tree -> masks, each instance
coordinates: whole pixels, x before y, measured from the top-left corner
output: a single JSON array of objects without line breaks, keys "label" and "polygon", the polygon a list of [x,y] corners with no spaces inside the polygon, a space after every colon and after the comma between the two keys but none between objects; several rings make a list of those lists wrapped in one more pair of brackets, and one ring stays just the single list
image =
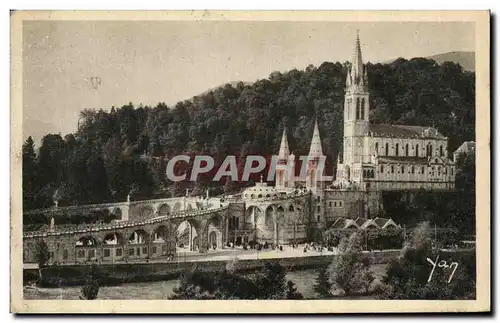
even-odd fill
[{"label": "tree", "polygon": [[35,258],[37,262],[38,265],[39,277],[41,283],[43,279],[43,274],[42,270],[50,259],[50,253],[47,245],[43,239],[39,239],[35,245]]},{"label": "tree", "polygon": [[295,283],[289,280],[287,282],[286,299],[293,299],[297,300],[299,299],[303,299],[303,295],[297,291],[297,288],[295,287]]},{"label": "tree", "polygon": [[[435,261],[442,256],[432,248],[432,231],[428,223],[424,222],[417,227],[401,252],[401,256],[390,263],[383,281],[385,285],[381,287],[382,292],[379,298],[390,299],[465,299],[474,297],[475,293],[475,256],[471,257],[462,257],[460,263],[460,267],[452,277],[453,279],[449,281],[451,273],[450,268],[436,267],[430,276],[432,266],[428,259]],[[457,260],[458,255],[454,255],[453,258]]]},{"label": "tree", "polygon": [[22,147],[22,172],[23,180],[22,184],[23,190],[23,209],[29,209],[35,206],[36,193],[37,181],[37,170],[35,148],[34,141],[30,135],[25,142]]},{"label": "tree", "polygon": [[272,261],[265,264],[263,271],[260,275],[256,276],[256,282],[259,288],[260,294],[260,299],[284,299],[286,296],[286,272],[284,268],[276,261]]},{"label": "tree", "polygon": [[362,288],[365,283],[363,279],[369,276],[365,271],[369,271],[369,262],[365,260],[361,253],[362,249],[361,244],[361,236],[355,232],[350,237],[342,239],[339,245],[339,253],[332,261],[327,270],[330,282],[331,282],[333,287],[340,289],[347,295],[357,292]]},{"label": "tree", "polygon": [[332,284],[329,280],[329,274],[328,276],[326,267],[323,267],[319,269],[318,277],[317,275],[314,287],[314,291],[322,298],[328,298],[332,296],[331,290],[332,286]]},{"label": "tree", "polygon": [[93,300],[97,298],[99,290],[99,281],[97,277],[96,276],[96,269],[94,265],[93,264],[90,268],[88,273],[87,273],[85,285],[81,287],[81,294],[80,299]]}]

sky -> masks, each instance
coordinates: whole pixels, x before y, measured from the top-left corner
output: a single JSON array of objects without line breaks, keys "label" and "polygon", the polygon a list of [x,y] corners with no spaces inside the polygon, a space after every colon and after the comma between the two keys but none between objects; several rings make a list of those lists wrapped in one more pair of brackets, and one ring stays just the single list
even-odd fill
[{"label": "sky", "polygon": [[325,61],[336,62],[350,61],[353,53],[357,29],[359,31],[364,62],[383,62],[400,57],[424,57],[452,51],[475,51],[474,24],[465,22],[330,22],[212,21],[25,21],[23,25],[23,137],[33,136],[37,145],[42,136],[48,133],[67,134],[76,130],[79,112],[84,108],[109,110],[112,106],[118,107],[128,103],[150,105],[164,102],[170,105],[229,82],[242,81],[249,82],[268,77],[271,72],[305,68],[311,64],[318,66]]}]

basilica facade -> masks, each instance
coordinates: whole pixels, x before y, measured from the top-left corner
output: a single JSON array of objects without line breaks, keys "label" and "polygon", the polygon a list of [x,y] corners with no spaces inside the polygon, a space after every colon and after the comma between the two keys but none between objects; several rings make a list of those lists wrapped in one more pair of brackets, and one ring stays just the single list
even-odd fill
[{"label": "basilica facade", "polygon": [[369,119],[370,99],[368,84],[367,70],[363,63],[359,35],[356,40],[352,63],[347,75],[345,92],[343,152],[337,163],[335,179],[324,179],[321,161],[326,159],[322,147],[320,129],[316,120],[308,153],[306,173],[296,177],[296,157],[290,151],[286,131],[283,132],[275,171],[275,186],[270,186],[262,182],[244,191],[241,196],[247,207],[246,217],[241,221],[243,229],[254,232],[254,237],[258,242],[267,241],[280,244],[308,239],[314,234],[332,226],[341,219],[350,219],[368,223],[370,219],[380,219],[383,215],[382,192],[400,190],[450,190],[454,188],[455,176],[455,164],[448,156],[448,139],[433,127],[384,124],[371,124]]},{"label": "basilica facade", "polygon": [[337,165],[336,179],[334,186],[340,189],[351,187],[363,190],[400,190],[425,188],[426,189],[453,189],[455,180],[455,164],[448,156],[448,138],[444,136],[436,129],[432,127],[385,124],[371,124],[369,118],[370,105],[367,72],[366,68],[363,64],[359,35],[356,40],[354,55],[351,67],[347,75],[345,92],[343,154]]}]

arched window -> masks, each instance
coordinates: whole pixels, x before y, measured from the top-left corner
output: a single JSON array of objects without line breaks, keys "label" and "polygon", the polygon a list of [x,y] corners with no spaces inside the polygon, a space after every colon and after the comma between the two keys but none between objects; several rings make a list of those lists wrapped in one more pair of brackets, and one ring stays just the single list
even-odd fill
[{"label": "arched window", "polygon": [[378,147],[378,143],[379,142],[375,143],[375,151],[378,156],[378,151],[379,145]]},{"label": "arched window", "polygon": [[444,152],[442,144],[440,147],[440,156],[443,157],[444,156]]},{"label": "arched window", "polygon": [[409,156],[409,144],[406,144],[405,149],[405,155],[408,156]]},{"label": "arched window", "polygon": [[380,165],[380,172],[383,173],[384,172],[384,168],[383,165]]},{"label": "arched window", "polygon": [[395,148],[395,156],[399,156],[399,145],[400,144],[396,143]]},{"label": "arched window", "polygon": [[394,173],[394,166],[391,165],[391,173]]},{"label": "arched window", "polygon": [[360,112],[360,119],[365,119],[365,101],[364,97],[361,101]]},{"label": "arched window", "polygon": [[358,98],[356,98],[356,120],[359,120],[361,118],[360,107],[360,99]]},{"label": "arched window", "polygon": [[432,156],[432,145],[430,144],[427,145],[427,150],[426,155],[427,157]]},{"label": "arched window", "polygon": [[317,206],[317,212],[320,212],[320,206]]},{"label": "arched window", "polygon": [[412,174],[416,173],[415,172],[415,168],[416,167],[412,166],[411,171]]},{"label": "arched window", "polygon": [[415,156],[418,157],[419,157],[419,146],[420,145],[416,144],[415,152]]},{"label": "arched window", "polygon": [[421,174],[424,174],[425,172],[425,166],[422,166],[421,169]]},{"label": "arched window", "polygon": [[385,155],[388,156],[389,154],[389,146],[387,142],[385,145]]},{"label": "arched window", "polygon": [[401,169],[401,173],[404,174],[404,167],[402,164]]},{"label": "arched window", "polygon": [[372,171],[371,169],[370,173],[370,177],[373,178],[376,176],[373,174],[375,174],[373,169]]}]

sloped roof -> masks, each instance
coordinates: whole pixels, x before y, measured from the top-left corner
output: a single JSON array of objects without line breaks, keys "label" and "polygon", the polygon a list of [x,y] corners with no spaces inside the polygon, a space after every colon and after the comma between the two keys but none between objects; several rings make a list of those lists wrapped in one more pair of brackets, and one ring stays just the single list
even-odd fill
[{"label": "sloped roof", "polygon": [[341,228],[345,228],[347,220],[344,218],[338,218],[331,226],[330,228],[337,228],[335,229]]},{"label": "sloped roof", "polygon": [[382,228],[389,220],[390,219],[384,218],[378,218],[378,217],[374,219],[374,221],[378,226]]},{"label": "sloped roof", "polygon": [[357,219],[353,221],[360,227],[365,223],[367,219],[359,218],[357,218]]},{"label": "sloped roof", "polygon": [[321,139],[319,131],[317,119],[316,118],[313,132],[313,136],[312,138],[309,152],[309,156],[315,156],[313,157],[323,156],[323,152],[322,148]]},{"label": "sloped roof", "polygon": [[373,137],[396,138],[419,139],[447,139],[433,127],[413,126],[401,125],[379,124],[369,124],[369,132]]},{"label": "sloped roof", "polygon": [[474,150],[475,150],[475,142],[473,141],[466,141],[458,148],[457,149],[454,153],[455,154],[463,152],[468,152]]},{"label": "sloped roof", "polygon": [[375,219],[363,219],[366,220],[361,227],[363,229],[365,229],[369,227],[370,225],[374,225],[376,227],[380,228],[378,224],[373,220]]}]

